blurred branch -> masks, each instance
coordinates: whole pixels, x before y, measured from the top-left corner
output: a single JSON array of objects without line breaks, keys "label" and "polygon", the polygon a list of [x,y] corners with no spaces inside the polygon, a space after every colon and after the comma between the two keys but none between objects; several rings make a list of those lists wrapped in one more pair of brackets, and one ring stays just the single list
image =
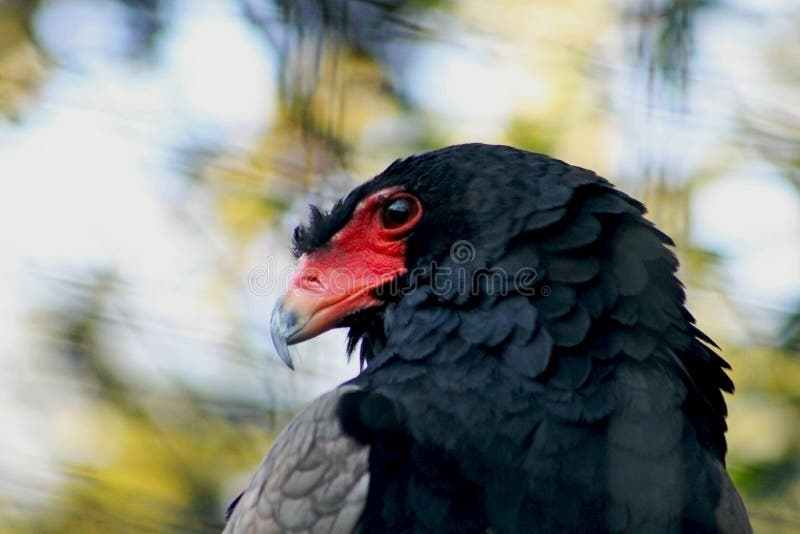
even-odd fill
[{"label": "blurred branch", "polygon": [[269,5],[265,0],[240,0],[246,17],[261,31],[269,45],[274,48],[279,62],[280,95],[285,120],[301,129],[305,142],[330,152],[342,167],[349,167],[352,145],[346,134],[344,120],[352,114],[346,94],[361,82],[348,74],[350,64],[361,61],[370,64],[383,77],[380,86],[395,101],[407,104],[395,90],[391,75],[397,55],[392,53],[393,47],[402,43],[436,38],[437,32],[416,21],[427,11],[444,6],[444,2],[434,1],[423,3],[407,0],[281,0]]},{"label": "blurred branch", "polygon": [[624,11],[624,16],[637,27],[636,54],[648,73],[648,86],[651,92],[656,84],[656,75],[681,92],[686,91],[691,62],[694,52],[694,34],[697,18],[701,12],[718,5],[717,0],[641,0]]}]

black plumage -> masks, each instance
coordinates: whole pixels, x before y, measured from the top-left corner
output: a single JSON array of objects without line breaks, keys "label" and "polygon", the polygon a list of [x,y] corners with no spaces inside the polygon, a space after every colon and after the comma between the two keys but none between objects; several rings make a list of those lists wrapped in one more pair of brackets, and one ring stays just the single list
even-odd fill
[{"label": "black plumage", "polygon": [[[313,211],[310,223],[294,232],[297,255],[314,253],[346,225],[359,202],[371,193],[396,185],[418,197],[426,212],[406,240],[407,273],[382,294],[382,304],[345,319],[352,349],[359,344],[364,370],[348,384],[359,388],[343,396],[337,412],[345,432],[369,448],[369,492],[357,526],[361,532],[559,532],[688,532],[747,531],[750,526],[739,502],[735,519],[719,517],[732,488],[725,472],[726,405],[722,393],[734,391],[723,361],[684,307],[685,293],[675,274],[677,263],[670,239],[644,218],[644,206],[590,171],[544,156],[507,147],[473,144],[455,146],[397,161],[380,175],[356,189],[328,213]],[[468,261],[452,257],[451,246],[466,241],[475,249]],[[518,288],[514,275],[524,269],[535,270],[535,279]],[[434,278],[453,282],[448,290],[435,290]]]}]

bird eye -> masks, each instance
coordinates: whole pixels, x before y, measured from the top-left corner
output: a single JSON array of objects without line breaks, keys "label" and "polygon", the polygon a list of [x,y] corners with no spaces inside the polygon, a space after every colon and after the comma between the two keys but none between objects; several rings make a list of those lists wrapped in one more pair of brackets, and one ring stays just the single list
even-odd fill
[{"label": "bird eye", "polygon": [[387,203],[384,207],[381,216],[381,222],[384,229],[391,230],[400,228],[413,219],[416,218],[420,210],[419,202],[415,198],[408,196],[402,196]]}]

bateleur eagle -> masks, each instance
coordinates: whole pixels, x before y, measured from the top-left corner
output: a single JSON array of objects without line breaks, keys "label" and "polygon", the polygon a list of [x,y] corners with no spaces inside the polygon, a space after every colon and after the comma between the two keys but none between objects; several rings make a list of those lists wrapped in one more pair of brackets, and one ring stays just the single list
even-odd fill
[{"label": "bateleur eagle", "polygon": [[751,532],[745,508],[725,469],[726,404],[721,392],[733,392],[726,365],[686,308],[671,239],[643,217],[645,207],[592,172],[543,155],[503,146],[465,144],[401,159],[339,201],[328,213],[312,208],[310,222],[293,233],[298,269],[272,315],[272,336],[280,356],[291,366],[288,347],[335,327],[349,327],[349,352],[358,347],[364,370],[355,378],[311,403],[284,429],[245,491],[231,507],[226,532],[491,532],[495,533],[630,532]]}]

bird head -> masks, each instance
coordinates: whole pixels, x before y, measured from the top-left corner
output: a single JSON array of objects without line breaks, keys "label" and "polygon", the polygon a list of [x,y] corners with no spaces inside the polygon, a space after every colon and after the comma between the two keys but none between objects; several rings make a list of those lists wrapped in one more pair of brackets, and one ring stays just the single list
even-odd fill
[{"label": "bird head", "polygon": [[[354,190],[325,213],[312,205],[309,222],[296,228],[293,241],[297,267],[286,291],[272,312],[271,327],[274,344],[285,363],[292,365],[287,346],[309,339],[335,327],[350,327],[350,350],[365,337],[382,337],[386,307],[416,293],[461,306],[481,295],[474,275],[502,255],[510,238],[524,230],[524,220],[536,210],[547,211],[566,201],[572,193],[568,187],[537,182],[549,173],[559,174],[569,166],[561,162],[507,147],[471,144],[451,147],[395,161],[384,172]],[[529,285],[534,282],[536,265],[528,264],[520,277]],[[369,355],[369,350],[362,350],[362,358]]]}]

